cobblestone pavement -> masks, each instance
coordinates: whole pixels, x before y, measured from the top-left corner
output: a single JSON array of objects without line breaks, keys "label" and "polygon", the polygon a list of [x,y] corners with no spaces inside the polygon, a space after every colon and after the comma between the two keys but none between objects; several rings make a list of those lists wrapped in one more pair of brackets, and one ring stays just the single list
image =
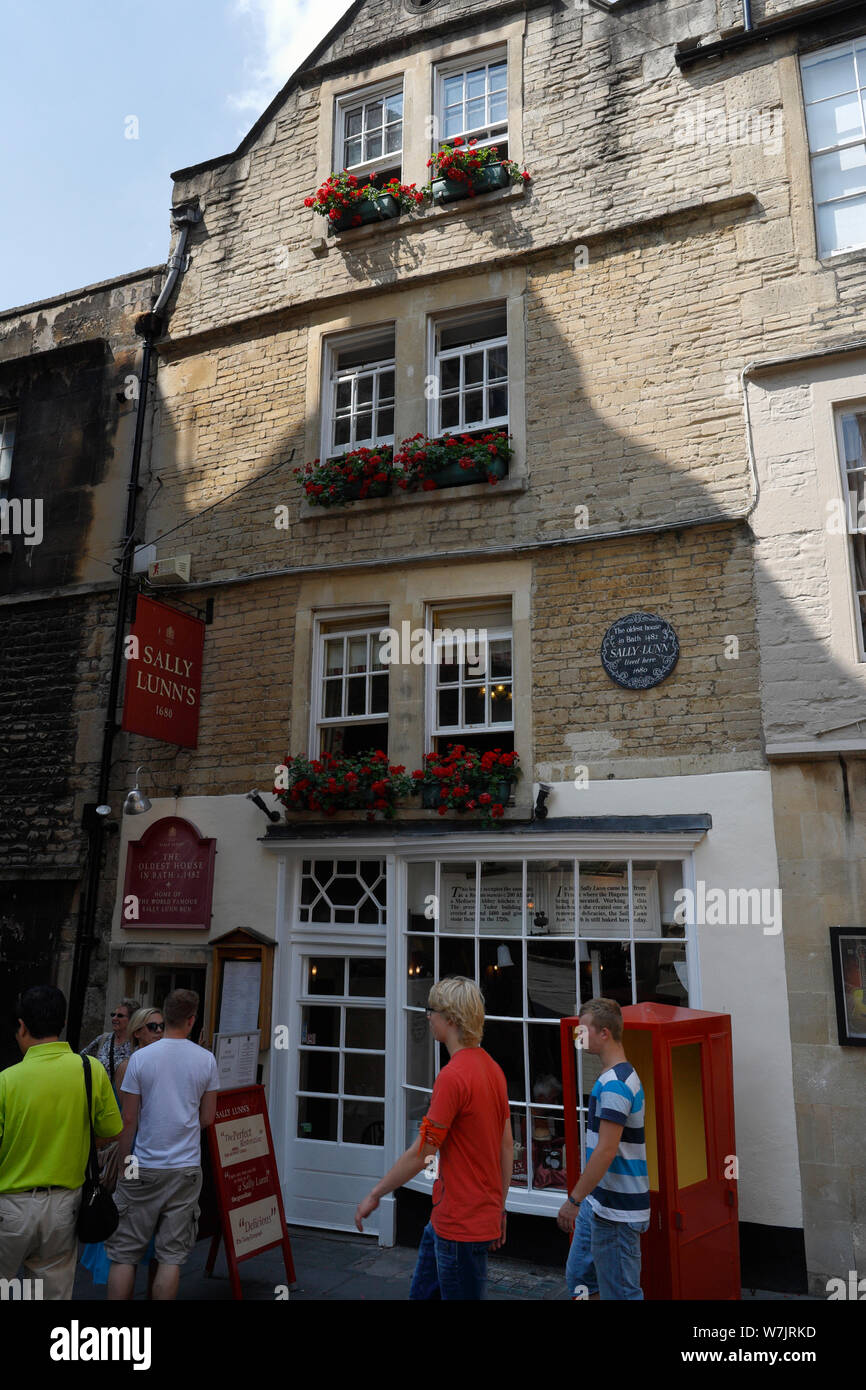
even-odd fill
[{"label": "cobblestone pavement", "polygon": [[[402,1301],[407,1299],[416,1250],[404,1247],[381,1248],[370,1237],[292,1227],[290,1234],[298,1284],[290,1289],[291,1301]],[[489,1262],[488,1294],[490,1301],[568,1301],[562,1271],[494,1255]],[[223,1252],[218,1256],[213,1277],[209,1278],[203,1272],[210,1242],[200,1241],[182,1272],[178,1301],[230,1301],[231,1293]],[[285,1289],[286,1277],[280,1251],[269,1251],[240,1266],[244,1300],[265,1301],[276,1299],[278,1290]],[[89,1272],[79,1266],[74,1293],[75,1300],[102,1301],[105,1297],[105,1286],[94,1286]],[[800,1300],[800,1296],[743,1289],[743,1299]],[[136,1288],[136,1300],[145,1298],[144,1271],[139,1271]]]}]

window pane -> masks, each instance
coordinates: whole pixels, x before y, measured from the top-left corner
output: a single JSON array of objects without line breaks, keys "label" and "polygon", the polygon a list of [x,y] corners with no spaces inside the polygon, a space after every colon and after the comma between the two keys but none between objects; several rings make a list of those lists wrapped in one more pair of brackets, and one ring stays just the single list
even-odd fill
[{"label": "window pane", "polygon": [[338,1101],[328,1100],[317,1098],[299,1097],[298,1106],[298,1137],[322,1141],[337,1142]]},{"label": "window pane", "polygon": [[820,202],[833,198],[838,198],[866,190],[866,146],[861,145],[816,158],[813,162],[813,173],[815,197]]},{"label": "window pane", "polygon": [[387,153],[397,152],[401,149],[402,139],[402,123],[390,124],[386,129],[386,138],[385,145]]},{"label": "window pane", "polygon": [[366,714],[366,677],[349,677],[347,684],[348,688],[347,695],[347,716],[360,716]]},{"label": "window pane", "polygon": [[512,672],[511,665],[511,639],[491,639],[488,644],[490,663],[490,674],[492,679],[503,678],[510,678]]},{"label": "window pane", "polygon": [[394,383],[395,379],[393,370],[380,373],[378,399],[380,404],[394,399]]},{"label": "window pane", "polygon": [[342,714],[342,703],[343,681],[339,678],[325,681],[324,718],[337,718]]},{"label": "window pane", "polygon": [[496,387],[488,392],[488,418],[492,420],[498,420],[507,418],[508,412],[508,396],[507,389],[503,387]]},{"label": "window pane", "polygon": [[406,1147],[410,1147],[418,1136],[418,1131],[421,1120],[426,1115],[430,1102],[430,1095],[409,1090],[405,1090],[406,1102],[406,1135],[405,1139]]},{"label": "window pane", "polygon": [[525,1087],[523,1045],[523,1026],[519,1023],[513,1023],[493,1021],[485,1024],[483,1045],[505,1073],[509,1100],[525,1100]]},{"label": "window pane", "polygon": [[489,101],[489,120],[491,125],[493,125],[506,122],[507,116],[507,96],[504,91],[500,93],[492,94]]},{"label": "window pane", "polygon": [[471,979],[475,979],[475,953],[473,940],[446,938],[440,938],[440,977],[444,978],[451,975],[460,975]]},{"label": "window pane", "polygon": [[466,392],[464,418],[467,425],[479,422],[484,418],[484,394],[482,390]]},{"label": "window pane", "polygon": [[582,864],[579,883],[580,907],[580,935],[587,936],[629,937],[629,898],[627,866],[614,862],[605,862],[597,865]]},{"label": "window pane", "polygon": [[338,1089],[339,1067],[339,1054],[328,1052],[312,1052],[300,1051],[300,1068],[299,1091],[328,1092],[336,1093]]},{"label": "window pane", "polygon": [[663,1003],[688,1008],[688,983],[685,944],[672,942],[663,944],[649,943],[636,944],[635,952],[637,972],[637,1002]]},{"label": "window pane", "polygon": [[513,715],[513,706],[511,682],[500,682],[492,686],[491,693],[491,724],[511,724]]},{"label": "window pane", "polygon": [[331,676],[343,674],[343,662],[344,642],[343,637],[325,640],[325,666],[327,674]]},{"label": "window pane", "polygon": [[823,256],[830,253],[866,245],[866,197],[862,196],[844,203],[827,205],[818,209],[819,245],[819,254]]},{"label": "window pane", "polygon": [[377,427],[375,433],[375,439],[380,440],[393,436],[394,430],[394,412],[393,407],[380,409],[377,415]]},{"label": "window pane", "polygon": [[464,358],[464,378],[466,386],[479,384],[483,382],[484,374],[484,358],[482,352],[468,353]]},{"label": "window pane", "polygon": [[582,1002],[594,997],[605,997],[615,999],[621,1007],[632,1003],[630,948],[627,942],[587,941],[581,943],[579,952],[580,964],[580,996]]},{"label": "window pane", "polygon": [[442,392],[458,389],[460,384],[460,357],[449,357],[440,362],[440,388]]},{"label": "window pane", "polygon": [[527,977],[528,1011],[531,1018],[558,1018],[570,1016],[576,1012],[577,992],[577,978],[575,945],[563,941],[549,942],[533,941],[527,947]]},{"label": "window pane", "polygon": [[343,1130],[342,1139],[344,1143],[354,1143],[381,1147],[384,1143],[384,1105],[373,1102],[345,1100],[343,1104]]},{"label": "window pane", "polygon": [[561,1190],[567,1187],[564,1121],[561,1114],[536,1107],[533,1111],[532,1185],[535,1190]]},{"label": "window pane", "polygon": [[335,448],[341,448],[347,446],[351,443],[351,417],[346,416],[336,420],[334,428],[334,444]]},{"label": "window pane", "polygon": [[407,1004],[425,1007],[434,978],[434,958],[433,939],[429,936],[410,936],[407,945],[408,957]]},{"label": "window pane", "polygon": [[432,1086],[434,1067],[434,1043],[425,1013],[410,1011],[407,1015],[407,1035],[406,1080],[410,1085]]},{"label": "window pane", "polygon": [[485,98],[481,97],[467,102],[466,111],[466,129],[471,130],[482,127],[486,124],[485,115]]},{"label": "window pane", "polygon": [[488,377],[491,381],[507,378],[507,348],[504,344],[488,350]]},{"label": "window pane", "polygon": [[385,1057],[359,1053],[346,1052],[344,1064],[344,1093],[354,1095],[384,1097],[385,1081]]},{"label": "window pane", "polygon": [[388,709],[388,678],[387,674],[372,676],[370,683],[371,687],[371,696],[370,713],[386,713]]},{"label": "window pane", "polygon": [[344,380],[337,383],[336,394],[336,404],[337,410],[342,411],[349,409],[351,405],[352,384],[351,381]]},{"label": "window pane", "polygon": [[359,443],[366,441],[372,441],[372,412],[366,411],[356,416],[355,429],[355,440]]},{"label": "window pane", "polygon": [[462,73],[446,77],[443,84],[444,96],[445,105],[452,105],[462,101],[464,77]]},{"label": "window pane", "polygon": [[486,721],[486,686],[474,686],[464,690],[464,721],[466,725],[484,725]]},{"label": "window pane", "polygon": [[455,689],[441,690],[438,694],[438,727],[459,727],[459,690]]},{"label": "window pane", "polygon": [[[493,861],[481,863],[481,896],[479,928],[481,935],[496,939],[521,935],[522,928],[521,898],[522,894],[522,871],[519,865],[508,865]],[[508,949],[513,961],[518,961],[520,952],[519,943]]]},{"label": "window pane", "polygon": [[362,145],[360,139],[346,140],[344,160],[346,167],[351,167],[362,162]]},{"label": "window pane", "polygon": [[403,113],[403,93],[401,91],[389,95],[385,100],[386,121],[399,121]]},{"label": "window pane", "polygon": [[323,995],[342,995],[344,991],[344,962],[342,958],[311,958],[308,963],[308,993]]},{"label": "window pane", "polygon": [[380,100],[368,103],[365,108],[365,130],[369,132],[377,130],[382,126],[383,118],[383,102]]},{"label": "window pane", "polygon": [[357,402],[359,407],[365,404],[370,405],[373,399],[374,379],[371,373],[358,378],[357,383]]},{"label": "window pane", "polygon": [[834,146],[844,141],[862,136],[863,132],[859,95],[855,94],[851,97],[836,101],[825,102],[806,108],[806,115],[810,146],[812,150]]},{"label": "window pane", "polygon": [[514,1143],[514,1156],[511,1186],[527,1188],[526,1122],[526,1113],[524,1109],[511,1109],[511,1116],[512,1131]]},{"label": "window pane", "polygon": [[560,1033],[558,1025],[550,1024],[527,1024],[531,1092],[533,1099],[548,1104],[562,1105]]},{"label": "window pane", "polygon": [[336,1007],[331,1008],[325,1007],[307,1006],[302,1009],[302,1030],[301,1037],[302,1043],[323,1047],[340,1046],[340,1009]]},{"label": "window pane", "polygon": [[385,997],[385,958],[354,958],[349,961],[349,996]]},{"label": "window pane", "polygon": [[459,396],[444,396],[441,401],[441,429],[455,428],[460,424]]},{"label": "window pane", "polygon": [[358,108],[346,113],[346,133],[347,137],[358,136],[361,134],[363,113],[362,108]]},{"label": "window pane", "polygon": [[381,158],[383,143],[381,132],[366,137],[366,159],[371,160]]},{"label": "window pane", "polygon": [[463,128],[462,108],[446,110],[444,122],[444,136],[446,140],[456,134],[460,134]]},{"label": "window pane", "polygon": [[488,72],[488,85],[491,92],[499,90],[504,90],[506,85],[507,63],[501,62],[490,66]]},{"label": "window pane", "polygon": [[804,66],[802,72],[804,97],[807,103],[856,89],[853,53],[843,54]]},{"label": "window pane", "polygon": [[[451,934],[474,934],[476,881],[474,862],[442,863],[440,872],[439,928],[441,932]],[[450,958],[446,964],[446,943],[442,941],[440,947],[440,961],[439,976],[456,973],[475,978],[474,947],[470,956],[470,969],[457,969]]]},{"label": "window pane", "polygon": [[480,941],[480,984],[485,1002],[485,1014],[489,1016],[501,1015],[519,1017],[523,1016],[522,956],[519,943],[503,941],[499,942],[493,937]]},{"label": "window pane", "polygon": [[466,75],[466,92],[467,98],[476,98],[484,95],[486,83],[486,68],[480,68],[469,71]]}]

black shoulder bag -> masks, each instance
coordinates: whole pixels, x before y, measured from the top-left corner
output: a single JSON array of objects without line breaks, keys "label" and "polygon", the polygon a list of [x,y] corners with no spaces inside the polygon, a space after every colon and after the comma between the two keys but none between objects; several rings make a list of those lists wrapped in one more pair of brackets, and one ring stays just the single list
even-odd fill
[{"label": "black shoulder bag", "polygon": [[92,1077],[89,1058],[83,1057],[90,1138],[90,1146],[76,1228],[79,1240],[87,1244],[103,1242],[113,1234],[119,1224],[119,1214],[111,1196],[100,1184],[98,1163],[92,1115]]}]

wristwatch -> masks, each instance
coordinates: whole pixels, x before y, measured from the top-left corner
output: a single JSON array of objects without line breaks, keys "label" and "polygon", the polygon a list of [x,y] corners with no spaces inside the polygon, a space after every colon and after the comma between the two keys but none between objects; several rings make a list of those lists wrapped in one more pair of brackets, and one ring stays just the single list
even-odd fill
[{"label": "wristwatch", "polygon": [[581,1199],[575,1199],[569,1194],[567,1199],[569,1203],[578,1208],[581,1204]]}]

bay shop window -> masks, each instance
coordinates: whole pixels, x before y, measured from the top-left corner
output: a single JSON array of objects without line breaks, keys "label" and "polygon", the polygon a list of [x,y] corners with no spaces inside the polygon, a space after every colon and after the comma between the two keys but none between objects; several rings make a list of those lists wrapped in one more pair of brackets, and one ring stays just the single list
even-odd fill
[{"label": "bay shop window", "polygon": [[[429,1104],[433,1081],[448,1055],[431,1040],[424,1009],[433,981],[453,973],[477,980],[484,995],[486,1019],[483,1044],[506,1074],[515,1142],[514,1188],[528,1193],[565,1188],[565,1169],[559,1019],[577,1012],[576,1003],[602,994],[624,1005],[647,1001],[687,1006],[689,1002],[687,950],[684,927],[677,922],[675,891],[683,885],[681,861],[579,860],[568,858],[553,860],[472,858],[408,864],[407,915],[402,962],[402,1080],[406,1145],[412,1142]],[[600,1071],[597,1057],[578,1055],[582,1143],[590,1089]]]}]

